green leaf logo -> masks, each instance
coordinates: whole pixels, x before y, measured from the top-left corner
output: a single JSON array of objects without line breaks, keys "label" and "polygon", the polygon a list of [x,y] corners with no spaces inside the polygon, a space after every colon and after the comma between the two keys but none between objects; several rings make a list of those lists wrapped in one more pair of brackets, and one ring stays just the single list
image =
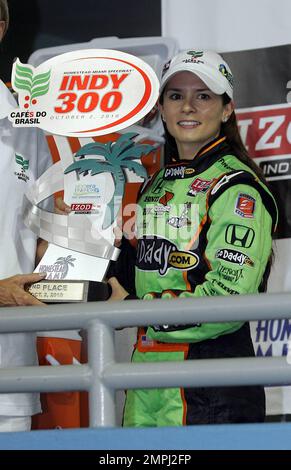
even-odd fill
[{"label": "green leaf logo", "polygon": [[[48,93],[50,81],[51,71],[49,70],[48,72],[37,74],[34,73],[34,68],[31,66],[22,64],[17,58],[14,70],[13,84],[13,88],[17,91],[24,91],[28,92],[28,96],[25,97],[25,99],[30,101],[31,104],[36,104],[37,102],[36,98],[44,95]],[[27,102],[24,106],[26,108],[29,106]]]},{"label": "green leaf logo", "polygon": [[17,164],[19,164],[22,168],[23,171],[28,170],[29,166],[29,160],[24,160],[24,158],[20,155],[15,154],[15,159]]},{"label": "green leaf logo", "polygon": [[203,56],[203,51],[195,51],[191,50],[187,52],[187,54],[192,56],[193,59],[199,58]]}]

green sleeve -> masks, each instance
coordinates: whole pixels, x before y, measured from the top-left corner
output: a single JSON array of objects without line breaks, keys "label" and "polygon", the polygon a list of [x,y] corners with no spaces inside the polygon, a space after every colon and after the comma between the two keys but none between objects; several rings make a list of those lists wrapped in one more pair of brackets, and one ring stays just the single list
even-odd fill
[{"label": "green sleeve", "polygon": [[[272,240],[272,222],[271,217],[263,204],[260,196],[256,189],[248,185],[240,184],[226,190],[218,197],[209,210],[210,225],[207,234],[207,244],[204,256],[210,268],[203,283],[197,286],[193,292],[186,291],[178,293],[180,298],[222,295],[233,295],[257,293],[271,252]],[[241,327],[244,322],[231,322],[229,323],[203,323],[192,327],[169,332],[159,331],[151,327],[148,330],[148,336],[153,339],[168,342],[197,342],[212,338],[235,331]],[[170,295],[165,292],[161,297],[166,299]]]}]

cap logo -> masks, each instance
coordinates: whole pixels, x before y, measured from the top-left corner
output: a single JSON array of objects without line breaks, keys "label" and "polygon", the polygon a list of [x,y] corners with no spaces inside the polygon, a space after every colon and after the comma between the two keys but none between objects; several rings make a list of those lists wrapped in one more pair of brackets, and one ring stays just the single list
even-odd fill
[{"label": "cap logo", "polygon": [[224,76],[228,81],[232,88],[233,86],[233,76],[226,68],[224,64],[220,64],[219,66],[219,70]]},{"label": "cap logo", "polygon": [[192,56],[193,58],[194,59],[199,58],[203,56],[203,51],[191,51],[193,50],[189,51],[188,50],[187,54]]},{"label": "cap logo", "polygon": [[162,77],[163,77],[169,68],[171,63],[171,60],[169,60],[166,64],[165,62],[162,72]]}]

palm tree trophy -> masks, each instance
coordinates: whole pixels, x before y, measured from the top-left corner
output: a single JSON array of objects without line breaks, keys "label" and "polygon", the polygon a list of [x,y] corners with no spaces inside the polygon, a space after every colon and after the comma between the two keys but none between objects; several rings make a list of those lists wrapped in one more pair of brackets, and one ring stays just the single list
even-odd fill
[{"label": "palm tree trophy", "polygon": [[110,141],[104,144],[99,142],[90,143],[83,146],[76,152],[75,157],[83,157],[87,155],[103,156],[106,160],[97,159],[81,159],[74,162],[65,169],[64,174],[76,171],[77,175],[84,174],[85,176],[90,173],[93,176],[101,173],[110,172],[113,178],[115,189],[113,195],[106,208],[105,216],[103,222],[102,229],[105,230],[113,224],[121,205],[126,181],[125,169],[132,170],[140,177],[147,178],[147,173],[144,167],[137,161],[142,155],[146,155],[153,150],[153,146],[146,144],[137,144],[132,139],[136,137],[137,133],[125,133],[115,142]]}]

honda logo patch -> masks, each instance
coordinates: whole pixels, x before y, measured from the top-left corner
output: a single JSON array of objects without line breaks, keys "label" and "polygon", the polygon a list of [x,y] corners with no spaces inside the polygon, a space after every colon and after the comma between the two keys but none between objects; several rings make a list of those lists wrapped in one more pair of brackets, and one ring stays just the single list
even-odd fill
[{"label": "honda logo patch", "polygon": [[225,240],[227,244],[242,248],[250,248],[252,245],[255,237],[255,233],[253,229],[246,227],[242,225],[231,224],[227,226],[225,234]]}]

